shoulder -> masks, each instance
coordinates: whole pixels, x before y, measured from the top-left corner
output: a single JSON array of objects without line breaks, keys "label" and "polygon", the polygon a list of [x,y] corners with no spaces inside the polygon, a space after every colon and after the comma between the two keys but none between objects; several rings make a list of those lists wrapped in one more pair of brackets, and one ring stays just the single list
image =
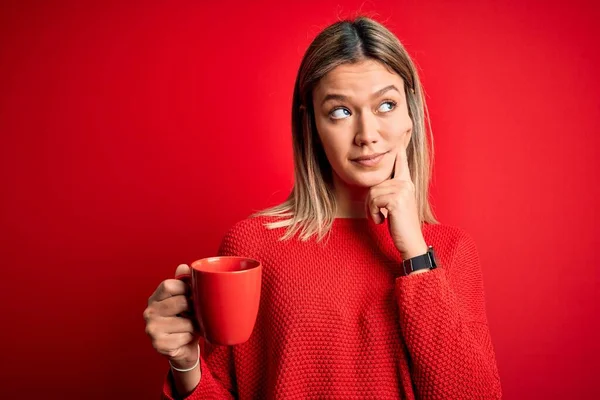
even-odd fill
[{"label": "shoulder", "polygon": [[267,223],[276,221],[276,219],[272,217],[258,216],[250,216],[234,223],[226,232],[225,237],[235,240],[265,239],[265,236],[270,236],[273,230],[266,227]]},{"label": "shoulder", "polygon": [[274,218],[261,216],[255,217],[250,216],[236,222],[226,231],[222,239],[219,250],[220,255],[254,256],[259,253],[263,247],[277,237],[280,233],[280,229],[270,229],[265,225],[276,220]]},{"label": "shoulder", "polygon": [[432,224],[426,223],[423,227],[423,231],[425,238],[437,243],[446,247],[455,247],[463,244],[467,242],[474,243],[474,241],[470,233],[461,227],[443,224]]}]

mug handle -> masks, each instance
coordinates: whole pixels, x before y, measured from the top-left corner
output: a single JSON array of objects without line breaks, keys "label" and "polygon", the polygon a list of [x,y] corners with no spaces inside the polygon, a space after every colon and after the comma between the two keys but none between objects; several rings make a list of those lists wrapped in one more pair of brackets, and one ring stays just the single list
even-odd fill
[{"label": "mug handle", "polygon": [[177,276],[174,278],[180,280],[188,286],[188,290],[189,296],[187,296],[188,300],[188,304],[189,310],[185,312],[177,315],[191,319],[193,323],[194,328],[197,333],[198,337],[204,337],[204,333],[200,323],[197,319],[195,312],[194,303],[191,287],[191,274],[182,274]]}]

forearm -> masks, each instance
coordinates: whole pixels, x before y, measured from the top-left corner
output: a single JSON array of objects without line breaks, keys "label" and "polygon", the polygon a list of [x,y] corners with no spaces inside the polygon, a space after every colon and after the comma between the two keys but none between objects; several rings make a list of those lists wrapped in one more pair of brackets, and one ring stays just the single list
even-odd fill
[{"label": "forearm", "polygon": [[199,364],[193,370],[186,372],[179,372],[173,369],[171,369],[173,380],[174,387],[176,391],[175,395],[179,398],[184,398],[190,394],[198,385],[200,381],[201,377],[201,369]]},{"label": "forearm", "polygon": [[397,291],[402,331],[412,361],[411,372],[416,389],[421,398],[453,398],[482,396],[488,398],[501,398],[501,388],[493,349],[485,321],[475,321],[463,310],[463,306],[448,283],[444,269],[437,269],[421,275],[401,278],[397,283]]},{"label": "forearm", "polygon": [[171,367],[172,380],[174,391],[173,395],[177,398],[184,398],[191,394],[198,385],[200,381],[201,375],[200,350],[200,346],[198,343],[197,350],[192,356],[177,360],[171,360],[169,363]]},{"label": "forearm", "polygon": [[[223,346],[219,346],[219,348],[210,352],[203,353],[199,361],[199,365],[187,372],[178,372],[171,368],[163,387],[163,399],[174,400],[186,399],[191,400],[195,400],[207,398],[214,399],[226,399],[230,400],[234,398],[235,389],[232,385],[233,369],[231,357],[230,348]],[[194,363],[190,362],[182,365],[173,364],[176,368],[187,369],[193,367]],[[210,367],[208,362],[213,363]]]}]

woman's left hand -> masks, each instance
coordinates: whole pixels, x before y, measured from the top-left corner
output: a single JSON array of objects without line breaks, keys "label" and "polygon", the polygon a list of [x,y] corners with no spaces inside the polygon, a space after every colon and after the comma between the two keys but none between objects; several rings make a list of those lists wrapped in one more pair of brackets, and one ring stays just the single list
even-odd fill
[{"label": "woman's left hand", "polygon": [[401,254],[403,260],[424,254],[429,250],[422,234],[416,201],[416,191],[410,175],[406,151],[402,146],[396,156],[393,171],[393,177],[375,186],[371,187],[366,199],[367,216],[377,224],[384,223],[385,219],[389,219],[388,227],[394,244]]}]

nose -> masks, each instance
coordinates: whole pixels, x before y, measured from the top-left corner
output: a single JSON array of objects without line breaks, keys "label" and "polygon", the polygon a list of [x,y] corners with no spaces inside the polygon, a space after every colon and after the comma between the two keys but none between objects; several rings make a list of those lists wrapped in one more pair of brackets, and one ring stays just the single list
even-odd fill
[{"label": "nose", "polygon": [[357,120],[357,124],[355,138],[355,145],[362,146],[378,142],[380,138],[379,129],[379,125],[378,121],[376,117],[373,113],[369,112],[363,112]]}]

